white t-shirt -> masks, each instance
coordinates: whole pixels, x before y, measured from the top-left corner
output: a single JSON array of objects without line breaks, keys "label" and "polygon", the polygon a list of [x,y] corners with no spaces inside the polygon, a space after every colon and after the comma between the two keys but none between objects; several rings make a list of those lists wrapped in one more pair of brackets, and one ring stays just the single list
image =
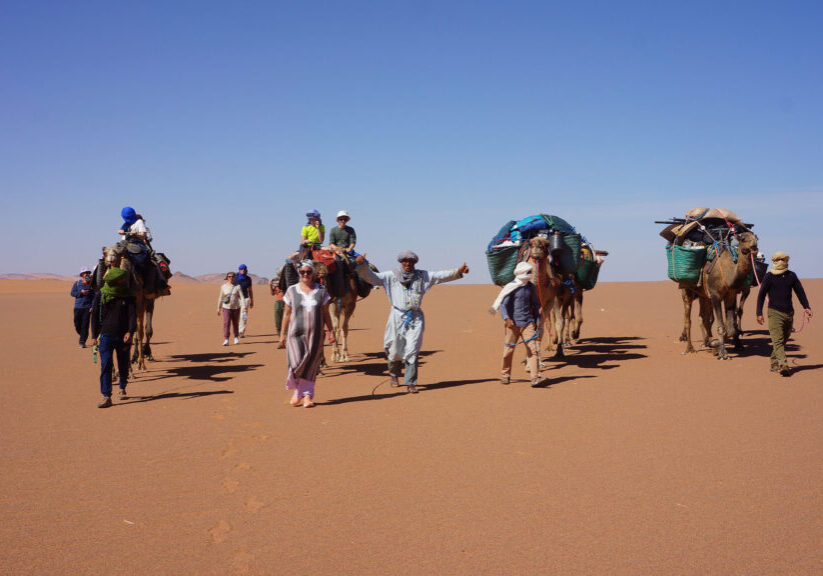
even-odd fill
[{"label": "white t-shirt", "polygon": [[128,232],[129,234],[146,233],[146,242],[152,242],[152,237],[150,231],[146,225],[143,219],[138,219],[129,227]]}]

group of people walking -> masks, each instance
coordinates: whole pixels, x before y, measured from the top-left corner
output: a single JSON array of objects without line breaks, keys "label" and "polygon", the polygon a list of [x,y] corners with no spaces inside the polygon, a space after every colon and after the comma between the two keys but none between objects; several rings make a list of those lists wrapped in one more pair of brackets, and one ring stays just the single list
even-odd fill
[{"label": "group of people walking", "polygon": [[[422,304],[424,295],[435,285],[456,280],[470,272],[465,263],[454,269],[431,271],[417,269],[418,255],[408,249],[397,254],[397,268],[384,272],[373,272],[363,255],[355,252],[357,238],[346,210],[337,213],[337,226],[331,231],[329,247],[340,258],[351,262],[357,274],[367,283],[384,289],[390,306],[383,338],[391,386],[400,386],[400,377],[409,394],[417,391],[419,358],[425,326]],[[325,332],[333,339],[328,290],[318,280],[312,252],[322,246],[326,234],[320,214],[315,210],[306,214],[308,222],[301,230],[300,247],[286,265],[295,264],[298,280],[284,289],[282,283],[272,282],[271,291],[275,298],[274,318],[279,348],[287,350],[286,389],[292,392],[290,406],[314,407],[315,383],[321,366]],[[102,289],[95,291],[90,280],[91,271],[84,267],[70,290],[75,299],[74,322],[80,347],[85,348],[90,327],[93,346],[100,351],[100,408],[111,406],[113,361],[118,358],[120,398],[125,400],[129,366],[128,355],[136,324],[134,293],[127,287],[128,273],[120,268],[110,268],[105,275]],[[541,383],[539,353],[540,338],[544,323],[533,279],[533,266],[522,261],[515,267],[513,280],[503,287],[492,304],[490,311],[501,315],[504,325],[504,340],[500,384],[510,384],[514,350],[522,342],[526,352],[526,363],[533,388]],[[788,269],[789,255],[779,251],[772,256],[773,267],[764,275],[757,297],[756,320],[764,325],[763,306],[768,298],[768,324],[772,345],[770,370],[786,376],[791,374],[784,348],[792,330],[794,315],[792,294],[796,295],[803,308],[804,323],[811,319],[812,312],[802,284],[796,274]],[[232,330],[235,344],[245,336],[249,312],[254,306],[253,282],[244,263],[235,271],[228,272],[218,294],[217,313],[223,317],[223,346],[228,346]],[[142,222],[125,209],[123,234],[130,234],[128,226]],[[149,233],[144,224],[133,233],[139,238]]]}]

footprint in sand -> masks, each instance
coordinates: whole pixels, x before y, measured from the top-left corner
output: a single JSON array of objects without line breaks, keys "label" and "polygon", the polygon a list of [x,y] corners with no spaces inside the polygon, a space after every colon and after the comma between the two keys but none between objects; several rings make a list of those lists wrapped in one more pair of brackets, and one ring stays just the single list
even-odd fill
[{"label": "footprint in sand", "polygon": [[238,464],[234,466],[233,471],[246,471],[251,470],[251,465],[247,463],[243,462]]},{"label": "footprint in sand", "polygon": [[222,486],[227,493],[230,494],[234,493],[238,487],[240,483],[236,480],[232,478],[227,477],[222,481]]},{"label": "footprint in sand", "polygon": [[253,554],[249,553],[247,549],[244,547],[236,550],[232,561],[233,573],[238,576],[242,576],[250,572],[250,565],[255,557]]},{"label": "footprint in sand", "polygon": [[210,529],[209,532],[211,539],[213,543],[221,543],[225,541],[231,531],[231,528],[227,521],[221,520],[218,525]]},{"label": "footprint in sand", "polygon": [[237,452],[236,448],[232,445],[234,444],[230,442],[227,447],[222,451],[221,456],[224,460],[225,459],[235,456]]},{"label": "footprint in sand", "polygon": [[267,505],[257,500],[253,497],[244,504],[244,509],[249,512],[254,513],[258,512],[261,509]]}]

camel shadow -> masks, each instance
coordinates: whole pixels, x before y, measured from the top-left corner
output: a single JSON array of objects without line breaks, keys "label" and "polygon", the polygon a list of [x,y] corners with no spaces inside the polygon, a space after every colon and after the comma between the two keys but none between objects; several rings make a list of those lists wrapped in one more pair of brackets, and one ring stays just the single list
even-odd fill
[{"label": "camel shadow", "polygon": [[128,400],[114,404],[113,407],[159,400],[176,398],[187,399],[222,394],[233,394],[234,392],[230,390],[217,390],[213,391],[208,391],[181,393],[171,392],[148,396],[130,396]]},{"label": "camel shadow", "polygon": [[582,339],[574,346],[566,348],[567,352],[575,352],[571,354],[567,353],[561,358],[550,356],[541,361],[555,363],[553,368],[558,368],[564,364],[577,366],[581,368],[607,370],[619,367],[621,361],[633,360],[648,357],[636,351],[646,349],[648,345],[631,343],[637,341],[644,340],[644,338],[633,336],[626,337],[601,337]]},{"label": "camel shadow", "polygon": [[[730,347],[730,350],[734,352],[737,357],[750,357],[754,356],[767,357],[771,357],[772,348],[771,337],[761,338],[747,338],[741,340],[742,347],[738,348]],[[800,346],[790,340],[784,344],[786,353],[793,352],[799,352]],[[805,354],[801,355],[797,355],[794,357],[805,358]]]},{"label": "camel shadow", "polygon": [[223,382],[233,379],[232,375],[220,376],[223,374],[229,374],[245,372],[259,368],[264,366],[264,364],[245,364],[243,365],[223,366],[215,365],[193,366],[187,366],[172,368],[165,371],[166,373],[153,378],[141,379],[141,382],[155,381],[164,379],[180,377],[192,380],[200,380],[212,382]]}]

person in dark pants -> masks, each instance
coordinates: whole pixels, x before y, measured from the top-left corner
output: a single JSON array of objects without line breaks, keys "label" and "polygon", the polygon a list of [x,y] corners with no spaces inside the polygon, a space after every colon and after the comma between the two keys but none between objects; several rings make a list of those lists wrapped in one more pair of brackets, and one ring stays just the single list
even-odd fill
[{"label": "person in dark pants", "polygon": [[129,349],[136,327],[136,303],[133,293],[125,284],[129,274],[121,268],[111,268],[105,275],[103,288],[95,295],[92,308],[92,330],[93,344],[98,345],[101,362],[100,387],[102,399],[97,407],[104,408],[111,406],[113,357],[116,353],[119,372],[119,400],[127,399],[126,389],[129,369]]},{"label": "person in dark pants", "polygon": [[75,329],[79,337],[79,344],[80,348],[84,348],[88,337],[89,331],[90,314],[94,296],[94,292],[91,285],[91,273],[89,269],[84,267],[79,273],[80,279],[73,284],[70,294],[75,298],[74,311],[74,323]]},{"label": "person in dark pants", "polygon": [[758,293],[756,311],[756,319],[759,325],[765,324],[762,312],[764,301],[767,295],[769,300],[768,309],[768,325],[773,347],[771,357],[771,371],[787,376],[791,374],[785,352],[785,345],[792,331],[794,310],[792,303],[792,292],[794,292],[804,309],[804,313],[807,320],[812,317],[812,312],[804,290],[801,283],[796,274],[788,269],[789,255],[783,252],[776,252],[772,257],[773,266],[764,277]]}]

